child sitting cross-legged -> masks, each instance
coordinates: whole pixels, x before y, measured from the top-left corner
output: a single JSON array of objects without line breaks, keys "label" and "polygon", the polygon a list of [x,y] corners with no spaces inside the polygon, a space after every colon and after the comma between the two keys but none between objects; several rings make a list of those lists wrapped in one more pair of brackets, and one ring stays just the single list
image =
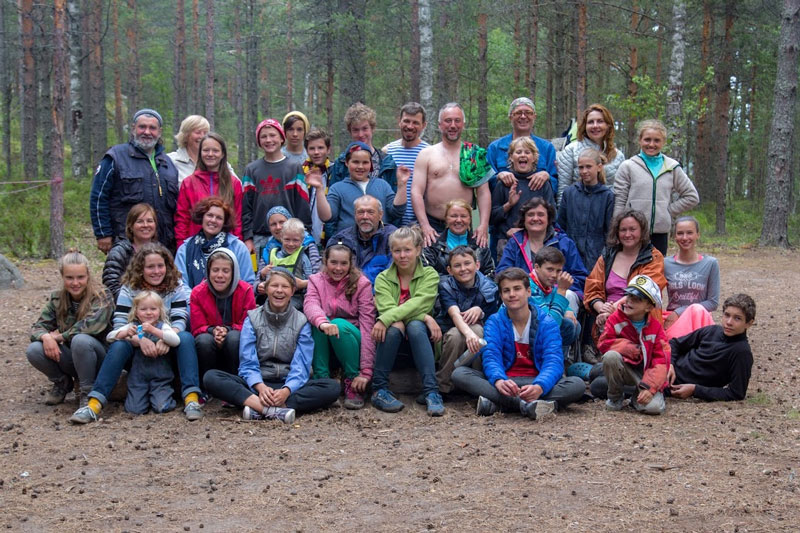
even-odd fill
[{"label": "child sitting cross-legged", "polygon": [[[598,343],[598,350],[603,353],[602,370],[608,385],[606,407],[615,412],[623,408],[623,386],[634,385],[637,391],[631,399],[631,404],[636,410],[653,415],[663,414],[666,407],[662,391],[667,386],[667,373],[670,362],[670,348],[662,325],[649,314],[652,309],[661,307],[661,295],[659,286],[647,275],[636,275],[629,283],[625,291],[625,301],[608,317]],[[597,390],[593,381],[592,391]]]},{"label": "child sitting cross-legged", "polygon": [[176,405],[171,384],[174,376],[169,359],[165,354],[159,354],[157,344],[160,339],[168,346],[173,347],[180,345],[178,334],[170,327],[162,298],[156,292],[144,290],[135,296],[129,318],[129,323],[110,332],[107,337],[107,342],[130,342],[134,347],[134,355],[127,382],[127,395],[124,406],[126,411],[136,414],[146,414],[151,407],[154,413],[163,413],[173,410]]}]

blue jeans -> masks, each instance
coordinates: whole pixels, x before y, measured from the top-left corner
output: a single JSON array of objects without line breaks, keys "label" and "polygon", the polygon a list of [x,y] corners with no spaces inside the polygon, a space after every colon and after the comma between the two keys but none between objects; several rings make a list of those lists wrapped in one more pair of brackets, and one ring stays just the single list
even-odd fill
[{"label": "blue jeans", "polygon": [[580,325],[567,318],[564,318],[561,323],[560,328],[560,332],[562,340],[562,346],[567,347],[571,346],[575,342],[580,332]]},{"label": "blue jeans", "polygon": [[[438,392],[438,383],[436,377],[434,356],[426,325],[422,321],[414,320],[405,325],[406,334],[415,366],[420,374],[424,393]],[[373,371],[373,390],[388,389],[389,381],[389,375],[394,366],[398,350],[404,338],[403,334],[399,329],[390,326],[387,330],[384,342],[378,344],[376,354]]]},{"label": "blue jeans", "polygon": [[[134,348],[128,341],[116,341],[111,345],[95,380],[94,387],[88,397],[97,399],[102,404],[107,403],[107,399],[117,382],[123,370],[133,357]],[[171,349],[168,356],[176,357],[181,381],[182,397],[190,393],[200,393],[198,363],[193,335],[186,331],[179,332],[180,344],[176,347]]]}]

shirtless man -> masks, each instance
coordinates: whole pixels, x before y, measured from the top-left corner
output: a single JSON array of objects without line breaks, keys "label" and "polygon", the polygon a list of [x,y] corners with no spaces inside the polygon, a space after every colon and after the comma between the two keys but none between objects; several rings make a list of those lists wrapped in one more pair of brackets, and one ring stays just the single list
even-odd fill
[{"label": "shirtless man", "polygon": [[[461,134],[465,126],[465,115],[462,107],[457,103],[447,103],[439,111],[438,122],[442,137],[442,141],[421,151],[415,162],[411,192],[413,209],[424,235],[426,246],[430,246],[437,238],[440,232],[445,230],[445,205],[451,200],[458,198],[471,204],[473,200],[473,189],[464,185],[459,178],[461,139]],[[477,197],[480,222],[474,234],[478,245],[482,247],[488,246],[488,229],[491,206],[491,195],[488,184],[484,183],[477,188]]]}]

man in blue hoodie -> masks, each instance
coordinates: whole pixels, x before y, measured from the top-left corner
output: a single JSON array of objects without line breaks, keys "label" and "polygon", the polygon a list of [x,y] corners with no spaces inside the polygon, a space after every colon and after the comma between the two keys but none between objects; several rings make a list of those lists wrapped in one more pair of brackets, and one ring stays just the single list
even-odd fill
[{"label": "man in blue hoodie", "polygon": [[528,273],[513,266],[496,277],[503,305],[500,310],[489,318],[484,329],[484,337],[487,343],[482,352],[483,372],[464,366],[457,368],[452,375],[453,382],[458,388],[478,397],[476,413],[481,416],[489,416],[498,410],[517,411],[532,419],[538,419],[580,399],[586,389],[583,380],[577,377],[563,377],[564,367],[558,326],[548,314],[530,301],[531,289]]}]

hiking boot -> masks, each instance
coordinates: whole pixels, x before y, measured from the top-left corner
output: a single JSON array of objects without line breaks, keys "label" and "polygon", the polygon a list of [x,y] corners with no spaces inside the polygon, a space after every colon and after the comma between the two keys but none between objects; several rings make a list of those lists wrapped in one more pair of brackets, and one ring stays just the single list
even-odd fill
[{"label": "hiking boot", "polygon": [[245,406],[242,413],[242,418],[249,421],[260,420],[264,420],[264,416],[259,412],[255,410],[250,408],[249,406]]},{"label": "hiking boot", "polygon": [[390,413],[395,413],[400,411],[404,408],[404,404],[397,399],[388,389],[381,389],[374,392],[371,399],[372,405],[379,410]]},{"label": "hiking boot", "polygon": [[355,410],[362,409],[364,406],[364,396],[352,389],[352,379],[348,378],[344,380],[344,397],[345,397],[343,405],[346,409]]},{"label": "hiking boot", "polygon": [[295,410],[291,408],[281,407],[268,407],[262,414],[265,420],[278,420],[286,424],[291,424],[294,422],[296,414]]},{"label": "hiking boot", "polygon": [[184,410],[185,416],[188,421],[194,421],[202,419],[204,417],[204,413],[199,403],[194,401],[190,401],[185,405]]},{"label": "hiking boot", "polygon": [[602,357],[599,353],[594,347],[590,345],[586,345],[584,348],[581,359],[582,361],[591,365],[597,364],[602,361]]},{"label": "hiking boot", "polygon": [[520,413],[533,420],[541,419],[541,418],[554,412],[556,408],[556,404],[554,401],[538,400],[527,402],[523,400],[520,400]]},{"label": "hiking boot", "polygon": [[479,416],[491,416],[497,411],[497,407],[495,403],[488,399],[480,395],[477,402],[476,413]]},{"label": "hiking boot", "polygon": [[97,416],[95,412],[87,405],[76,410],[70,418],[69,421],[74,424],[85,424],[97,421]]},{"label": "hiking boot", "polygon": [[433,391],[434,392],[430,392],[426,395],[427,413],[428,415],[434,417],[439,417],[444,415],[445,409],[441,395],[437,392]]},{"label": "hiking boot", "polygon": [[623,398],[615,400],[608,398],[605,403],[606,409],[610,411],[618,411],[622,410],[624,406],[623,402]]},{"label": "hiking boot", "polygon": [[67,381],[63,380],[59,382],[54,382],[51,390],[45,395],[45,405],[57,405],[63,402],[67,394],[73,387],[73,381],[70,377]]}]

